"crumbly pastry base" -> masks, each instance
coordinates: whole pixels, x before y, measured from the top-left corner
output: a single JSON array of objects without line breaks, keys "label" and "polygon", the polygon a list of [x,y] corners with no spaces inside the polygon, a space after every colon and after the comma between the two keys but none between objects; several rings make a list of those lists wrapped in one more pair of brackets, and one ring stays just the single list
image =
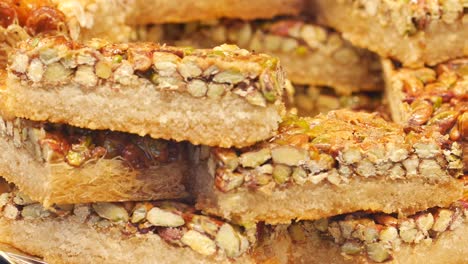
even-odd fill
[{"label": "crumbly pastry base", "polygon": [[0,173],[6,180],[15,184],[26,194],[46,206],[50,206],[54,204],[67,204],[112,201],[170,199],[186,197],[185,188],[183,184],[186,167],[183,162],[176,162],[167,165],[150,167],[142,170],[130,169],[122,160],[114,159],[102,159],[90,162],[78,168],[71,166],[64,162],[52,164],[45,162],[40,158],[36,157],[25,149],[16,147],[12,140],[2,137],[0,141],[0,146],[2,150],[0,154]]},{"label": "crumbly pastry base", "polygon": [[23,84],[16,80],[10,80],[4,93],[5,98],[3,110],[5,114],[39,121],[44,120],[55,123],[65,123],[76,126],[91,129],[107,129],[138,134],[142,136],[148,134],[154,138],[173,139],[177,141],[187,140],[195,144],[227,146],[246,146],[272,136],[278,127],[281,117],[283,106],[271,105],[264,107],[258,107],[250,104],[237,95],[230,93],[224,96],[222,100],[203,98],[197,99],[188,94],[166,91],[157,91],[150,85],[144,85],[137,87],[123,87],[117,91],[107,86],[98,86],[91,92],[85,91],[75,84],[65,85],[57,89],[31,89],[27,84]]},{"label": "crumbly pastry base", "polygon": [[410,214],[436,206],[447,206],[463,196],[463,186],[459,181],[453,178],[446,178],[440,183],[429,183],[422,179],[417,178],[401,180],[390,180],[385,178],[369,179],[351,179],[349,183],[342,183],[338,185],[334,185],[328,182],[323,182],[319,184],[307,183],[301,186],[297,185],[289,186],[281,190],[250,191],[244,188],[233,192],[224,193],[216,189],[212,178],[203,166],[199,166],[197,170],[197,182],[192,191],[198,195],[197,208],[207,213],[219,216],[240,223],[248,223],[264,221],[270,224],[290,223],[293,219],[302,220],[313,220],[356,211],[365,210],[388,213],[399,212],[403,214]]},{"label": "crumbly pastry base", "polygon": [[418,31],[412,35],[408,36],[403,36],[393,24],[398,23],[389,17],[388,26],[383,26],[378,16],[384,16],[388,14],[377,14],[372,16],[362,10],[356,9],[350,1],[338,1],[318,0],[313,8],[318,15],[319,20],[323,23],[333,27],[342,32],[344,37],[359,47],[367,48],[377,53],[383,57],[388,57],[396,59],[409,67],[419,67],[425,64],[434,65],[449,59],[468,55],[468,21],[465,16],[451,23],[445,23],[441,20],[431,21],[423,31]]}]

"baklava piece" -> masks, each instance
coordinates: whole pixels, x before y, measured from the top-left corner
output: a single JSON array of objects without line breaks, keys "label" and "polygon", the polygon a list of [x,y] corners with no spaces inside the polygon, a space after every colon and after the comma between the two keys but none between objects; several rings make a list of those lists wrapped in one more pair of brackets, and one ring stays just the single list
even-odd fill
[{"label": "baklava piece", "polygon": [[226,147],[244,147],[274,135],[284,111],[282,96],[285,82],[278,59],[264,54],[257,54],[229,45],[223,45],[210,50],[199,50],[188,48],[179,48],[149,43],[109,44],[96,39],[84,45],[70,41],[64,37],[44,37],[22,42],[11,56],[6,86],[2,93],[2,110],[10,116],[26,118],[37,121],[61,122],[89,129],[107,129],[179,141],[186,140],[196,144]]},{"label": "baklava piece", "polygon": [[447,206],[462,197],[462,182],[458,179],[463,173],[462,155],[460,143],[451,141],[438,132],[430,130],[406,133],[402,126],[385,121],[376,114],[371,114],[346,110],[339,110],[312,118],[295,118],[287,119],[281,124],[278,135],[270,139],[247,148],[237,149],[194,147],[191,156],[196,167],[196,183],[193,190],[198,197],[197,207],[208,213],[216,215],[242,223],[264,221],[271,224],[287,223],[294,219],[307,219],[312,220],[362,210],[368,210],[389,213],[399,212],[409,214],[436,206]]}]

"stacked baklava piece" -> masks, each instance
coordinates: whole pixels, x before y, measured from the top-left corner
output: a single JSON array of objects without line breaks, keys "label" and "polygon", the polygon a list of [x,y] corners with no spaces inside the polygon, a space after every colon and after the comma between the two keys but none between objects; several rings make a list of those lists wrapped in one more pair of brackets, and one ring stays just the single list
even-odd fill
[{"label": "stacked baklava piece", "polygon": [[[464,190],[468,131],[468,59],[463,58],[468,49],[464,35],[468,34],[463,1],[323,1],[319,0],[231,1],[73,1],[10,1],[0,2],[0,41],[0,175],[7,181],[0,183],[0,241],[52,263],[464,263],[468,262],[468,197]],[[379,97],[385,85],[385,104]],[[448,39],[438,46],[435,41]]]},{"label": "stacked baklava piece", "polygon": [[[395,172],[399,170],[394,166],[385,172],[386,176],[400,182],[410,183],[414,179],[413,168],[417,168],[423,180],[409,192],[416,196],[422,195],[427,191],[439,199],[445,196],[447,200],[434,203],[427,199],[418,208],[405,201],[405,197],[417,202],[400,187],[398,193],[403,196],[394,195],[386,204],[387,208],[377,208],[374,204],[372,210],[336,216],[311,222],[300,222],[290,227],[296,243],[296,263],[356,263],[379,262],[404,263],[468,263],[468,251],[466,247],[468,230],[467,215],[467,191],[463,196],[459,189],[466,182],[468,125],[468,59],[468,18],[466,1],[386,1],[316,0],[310,2],[312,11],[320,23],[331,27],[343,33],[343,37],[356,46],[376,52],[381,58],[386,86],[385,95],[391,111],[392,120],[403,128],[405,140],[410,150],[415,152],[402,160],[403,176],[395,178]],[[438,167],[453,175],[449,181],[460,187],[445,191],[444,196],[437,193],[445,187]],[[381,147],[378,140],[373,140],[370,148],[359,153],[365,157],[371,157]],[[446,141],[439,146],[451,146],[450,150],[436,151],[434,137]],[[431,135],[430,143],[415,142],[425,138],[420,133]],[[354,190],[356,196],[367,189],[364,185]],[[414,212],[404,213],[405,206],[411,206]],[[442,205],[456,197],[461,197],[450,204]],[[388,208],[396,201],[401,202],[394,208]],[[425,171],[434,179],[424,178]],[[433,168],[431,159],[439,164]],[[429,186],[437,182],[433,191]],[[388,153],[384,158],[392,160]],[[384,196],[386,192],[382,191],[379,196]],[[448,197],[450,191],[455,196]],[[304,258],[306,252],[311,254]],[[371,130],[374,135],[377,130]]]}]

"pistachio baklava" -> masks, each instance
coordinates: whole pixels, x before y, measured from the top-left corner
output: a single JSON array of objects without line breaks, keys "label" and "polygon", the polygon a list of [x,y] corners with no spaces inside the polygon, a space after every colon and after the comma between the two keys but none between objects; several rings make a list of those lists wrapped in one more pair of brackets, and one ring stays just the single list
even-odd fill
[{"label": "pistachio baklava", "polygon": [[339,110],[312,118],[287,118],[280,126],[278,135],[270,139],[245,148],[223,148],[193,147],[191,157],[196,175],[193,190],[197,196],[197,207],[205,212],[241,223],[252,223],[264,221],[270,224],[287,223],[295,219],[307,219],[312,220],[362,210],[409,214],[436,206],[446,206],[462,197],[462,183],[457,179],[463,174],[462,153],[460,144],[450,140],[436,131],[413,131],[406,134],[402,126],[384,120],[377,115],[346,110]]},{"label": "pistachio baklava", "polygon": [[7,181],[12,182],[25,194],[47,207],[57,204],[66,204],[96,202],[171,199],[183,198],[187,196],[184,185],[187,173],[187,162],[184,144],[164,140],[160,140],[119,132],[86,130],[66,125],[30,121],[17,118],[13,120],[4,120],[0,119],[0,173]]},{"label": "pistachio baklava", "polygon": [[273,136],[284,113],[282,98],[285,81],[278,59],[264,54],[258,54],[230,45],[224,45],[207,50],[174,47],[149,43],[112,44],[96,39],[81,45],[62,36],[31,38],[20,44],[10,56],[6,87],[2,92],[2,111],[9,116],[56,123],[63,123],[90,129],[107,129],[179,141],[186,140],[196,144],[225,147],[244,147]]},{"label": "pistachio baklava", "polygon": [[383,61],[387,86],[387,96],[390,106],[393,120],[403,125],[412,130],[427,129],[434,129],[438,131],[442,134],[446,134],[451,140],[463,142],[468,139],[468,59],[463,58],[448,61],[433,67],[423,67],[414,69],[403,67],[388,60]]},{"label": "pistachio baklava", "polygon": [[468,202],[461,200],[448,207],[442,208],[437,207],[422,211],[407,217],[400,217],[396,214],[372,214],[361,212],[337,216],[327,219],[322,219],[315,221],[302,221],[289,226],[289,232],[293,240],[292,263],[389,263],[400,263],[415,264],[424,263],[437,264],[442,263],[451,264],[468,263],[468,250],[467,246],[468,240]]},{"label": "pistachio baklava", "polygon": [[406,66],[420,67],[426,64],[433,65],[468,54],[468,29],[467,2],[463,0],[441,1],[432,1],[418,0],[414,1],[378,0],[316,0],[310,1],[313,6],[312,11],[318,18],[320,22],[332,27],[343,33],[344,37],[357,46],[368,49],[377,53],[384,58],[392,58],[401,62]]},{"label": "pistachio baklava", "polygon": [[237,226],[220,219],[203,215],[188,205],[176,202],[138,202],[81,204],[65,206],[55,206],[47,210],[40,204],[24,198],[24,195],[16,190],[0,194],[0,242],[9,244],[29,254],[38,256],[50,263],[156,263],[249,263],[287,263],[289,256],[290,240],[284,230],[275,231],[273,227],[267,228],[262,225],[246,227]]},{"label": "pistachio baklava", "polygon": [[181,46],[188,46],[200,48],[208,48],[226,43],[235,44],[242,48],[259,52],[264,52],[278,57],[284,67],[289,79],[296,85],[303,85],[326,86],[333,88],[339,95],[349,95],[354,92],[361,91],[379,91],[383,89],[380,63],[376,55],[366,50],[357,48],[342,38],[341,34],[325,27],[319,26],[310,19],[293,17],[295,18],[278,18],[270,20],[243,21],[232,19],[226,19],[215,21],[205,21],[181,24],[144,25],[137,28],[137,40],[147,40]]}]

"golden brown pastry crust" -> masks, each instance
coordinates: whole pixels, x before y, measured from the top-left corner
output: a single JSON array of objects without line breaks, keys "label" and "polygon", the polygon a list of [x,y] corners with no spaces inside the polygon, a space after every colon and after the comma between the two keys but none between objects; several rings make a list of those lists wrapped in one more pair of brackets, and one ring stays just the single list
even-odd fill
[{"label": "golden brown pastry crust", "polygon": [[304,5],[304,0],[276,0],[272,1],[264,0],[249,2],[244,0],[198,1],[188,1],[154,0],[150,1],[138,0],[102,0],[98,1],[88,0],[53,0],[59,10],[65,14],[67,24],[71,37],[76,40],[87,40],[97,37],[116,42],[128,42],[135,34],[134,25],[160,24],[165,23],[184,23],[194,21],[211,21],[225,17],[230,18],[247,20],[263,18],[271,18],[282,15],[298,15]]}]

